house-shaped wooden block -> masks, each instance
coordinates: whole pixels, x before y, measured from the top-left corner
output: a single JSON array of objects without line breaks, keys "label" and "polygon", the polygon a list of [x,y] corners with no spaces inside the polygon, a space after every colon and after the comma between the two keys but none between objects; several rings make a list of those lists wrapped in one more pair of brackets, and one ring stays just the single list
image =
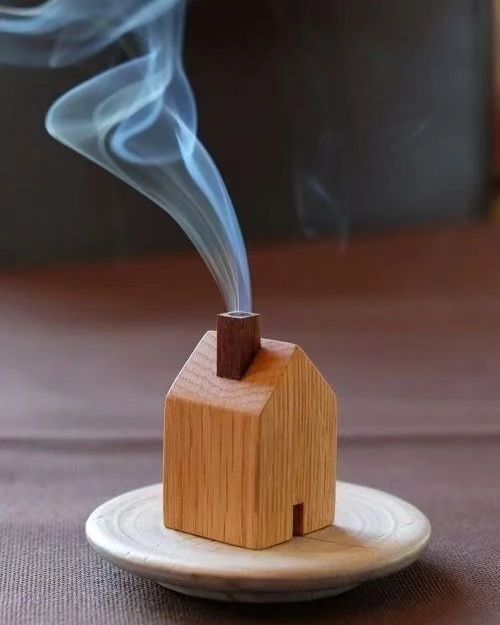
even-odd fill
[{"label": "house-shaped wooden block", "polygon": [[217,332],[208,332],[200,341],[172,386],[166,398],[164,453],[164,523],[169,528],[247,548],[260,549],[288,540],[295,534],[303,535],[331,524],[334,516],[336,444],[336,405],[333,391],[301,348],[291,343],[262,339],[260,347],[241,381],[217,376]]}]

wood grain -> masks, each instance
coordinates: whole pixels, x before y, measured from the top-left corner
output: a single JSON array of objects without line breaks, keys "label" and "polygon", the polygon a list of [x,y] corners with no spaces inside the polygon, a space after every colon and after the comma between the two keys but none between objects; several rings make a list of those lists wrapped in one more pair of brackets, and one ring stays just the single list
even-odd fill
[{"label": "wood grain", "polygon": [[219,314],[217,318],[217,376],[238,380],[242,379],[260,348],[260,315],[253,313],[230,312]]},{"label": "wood grain", "polygon": [[294,523],[305,534],[329,525],[333,517],[336,449],[336,413],[334,393],[303,351],[294,344],[262,339],[262,346],[241,382],[216,376],[216,334],[208,331],[192,354],[167,395],[165,412],[164,491],[165,526],[255,550],[291,539],[294,527],[293,510],[295,504],[303,504],[303,519]]}]

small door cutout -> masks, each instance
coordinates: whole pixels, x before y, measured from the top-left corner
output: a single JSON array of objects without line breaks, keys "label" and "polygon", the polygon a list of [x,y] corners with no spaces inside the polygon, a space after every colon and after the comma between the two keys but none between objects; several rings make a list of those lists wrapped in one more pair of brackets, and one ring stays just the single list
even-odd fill
[{"label": "small door cutout", "polygon": [[303,523],[304,510],[303,503],[301,502],[293,505],[293,535],[303,536],[304,532],[304,521]]}]

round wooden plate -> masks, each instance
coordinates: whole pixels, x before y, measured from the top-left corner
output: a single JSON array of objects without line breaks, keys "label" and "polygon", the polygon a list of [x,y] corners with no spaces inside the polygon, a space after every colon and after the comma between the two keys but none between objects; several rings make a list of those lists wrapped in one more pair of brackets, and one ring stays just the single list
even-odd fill
[{"label": "round wooden plate", "polygon": [[188,595],[230,601],[263,602],[311,600],[341,593],[367,580],[385,575],[404,568],[418,557],[429,541],[431,530],[427,517],[414,506],[390,494],[360,485],[337,482],[337,508],[334,525],[265,550],[255,551],[229,545],[164,528],[162,521],[162,485],[158,484],[125,493],[101,505],[89,517],[86,524],[86,534],[91,545],[108,561],[132,573],[152,579],[168,588]]}]

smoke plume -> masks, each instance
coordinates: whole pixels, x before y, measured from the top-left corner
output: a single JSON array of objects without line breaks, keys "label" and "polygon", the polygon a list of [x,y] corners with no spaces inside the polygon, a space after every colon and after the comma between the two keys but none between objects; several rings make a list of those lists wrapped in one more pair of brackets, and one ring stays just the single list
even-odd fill
[{"label": "smoke plume", "polygon": [[120,64],[101,73],[67,92],[52,105],[46,117],[46,129],[56,139],[105,168],[135,188],[161,207],[177,221],[205,260],[217,283],[230,310],[251,310],[251,289],[246,251],[234,209],[223,181],[209,154],[197,138],[197,116],[194,98],[183,67],[182,50],[185,14],[185,0],[50,0],[33,8],[24,8],[0,6],[0,62],[15,65],[58,67],[75,64],[94,55],[114,43],[132,38],[137,54]]}]

